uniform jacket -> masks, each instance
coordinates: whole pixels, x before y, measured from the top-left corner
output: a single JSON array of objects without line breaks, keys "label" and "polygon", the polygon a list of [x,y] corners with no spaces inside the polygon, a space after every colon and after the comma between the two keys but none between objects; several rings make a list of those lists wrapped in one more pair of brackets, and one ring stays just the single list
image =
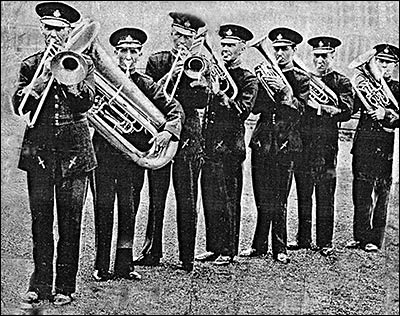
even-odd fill
[{"label": "uniform jacket", "polygon": [[[162,86],[153,81],[153,79],[147,75],[135,71],[131,71],[130,78],[145,95],[165,116],[166,122],[162,129],[171,133],[172,135],[172,140],[179,141],[185,116],[182,106],[175,98],[168,105],[166,99],[162,91]],[[122,153],[116,149],[112,148],[107,144],[101,140],[100,134],[96,132],[93,139],[96,151],[105,150],[114,155],[119,155]],[[133,134],[128,135],[132,137],[131,142],[136,145],[140,151],[141,147],[146,148],[149,139],[139,136],[143,134],[131,133]],[[141,144],[141,142],[146,142],[146,144]],[[129,136],[125,138],[129,140]]]},{"label": "uniform jacket", "polygon": [[293,101],[289,102],[285,100],[283,95],[277,94],[277,98],[276,102],[272,101],[268,96],[265,90],[259,82],[259,91],[253,111],[254,114],[261,114],[250,141],[250,147],[254,150],[260,150],[266,154],[277,155],[284,155],[287,153],[293,153],[302,151],[302,143],[299,130],[299,121],[301,116],[304,112],[308,100],[310,79],[308,74],[297,68],[293,68],[283,73],[293,90]]},{"label": "uniform jacket", "polygon": [[349,121],[353,110],[354,94],[350,79],[336,71],[331,71],[320,78],[336,95],[338,99],[338,107],[342,112],[331,117],[328,113],[322,111],[322,115],[317,115],[317,110],[309,106],[306,106],[304,115],[302,117],[300,127],[303,146],[303,152],[301,155],[303,159],[302,166],[307,167],[309,166],[317,168],[322,167],[335,168],[338,149],[338,122]]},{"label": "uniform jacket", "polygon": [[238,89],[238,93],[235,99],[230,99],[228,103],[229,107],[223,104],[223,99],[219,96],[213,94],[206,114],[205,128],[204,132],[205,140],[205,148],[207,157],[214,160],[238,158],[241,162],[245,159],[246,155],[245,141],[244,137],[245,131],[244,121],[247,119],[253,108],[258,91],[258,82],[256,76],[250,71],[239,66],[227,69],[233,80],[236,84]]},{"label": "uniform jacket", "polygon": [[[379,122],[373,121],[368,114],[364,105],[357,95],[354,104],[354,113],[361,111],[359,122],[357,126],[352,148],[351,153],[357,157],[358,164],[353,172],[360,173],[359,176],[371,177],[387,178],[391,177],[392,166],[394,145],[394,130],[399,127],[399,111],[391,102],[385,109],[385,116],[384,120]],[[399,103],[399,82],[395,80],[391,79],[386,81],[395,98]]]},{"label": "uniform jacket", "polygon": [[[175,97],[182,105],[185,115],[185,122],[182,129],[180,145],[177,154],[182,154],[197,155],[202,153],[203,140],[202,140],[200,119],[196,109],[206,108],[208,96],[204,89],[198,88],[193,88],[189,86],[191,79],[182,74],[182,78],[175,93]],[[153,78],[155,82],[159,82],[163,86],[168,72],[169,72],[175,59],[175,54],[171,51],[163,51],[152,54],[149,58],[146,67],[146,74]],[[175,83],[173,80],[171,84]]]},{"label": "uniform jacket", "polygon": [[[66,87],[54,80],[35,124],[34,128],[27,127],[24,135],[18,167],[26,171],[47,171],[54,172],[56,165],[60,164],[63,178],[76,173],[89,171],[95,168],[97,164],[87,122],[86,113],[91,107],[93,103],[95,90],[93,72],[94,68],[92,60],[88,56],[84,56],[89,65],[87,77],[79,85],[79,94],[75,95],[67,91]],[[16,114],[18,114],[18,108],[23,98],[22,89],[30,83],[45,52],[41,51],[23,60],[20,69],[18,86],[12,98],[13,107]],[[31,119],[40,100],[29,96],[25,105],[25,113],[31,111],[30,115]]]}]

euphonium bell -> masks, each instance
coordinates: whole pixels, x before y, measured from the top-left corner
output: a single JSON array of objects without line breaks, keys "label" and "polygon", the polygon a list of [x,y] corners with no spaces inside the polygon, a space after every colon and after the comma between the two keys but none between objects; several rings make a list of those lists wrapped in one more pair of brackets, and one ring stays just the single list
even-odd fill
[{"label": "euphonium bell", "polygon": [[88,70],[88,65],[84,58],[80,54],[70,51],[65,51],[57,54],[53,57],[51,61],[50,68],[55,78],[61,83],[67,85],[73,85],[77,84],[82,81],[86,77]]}]

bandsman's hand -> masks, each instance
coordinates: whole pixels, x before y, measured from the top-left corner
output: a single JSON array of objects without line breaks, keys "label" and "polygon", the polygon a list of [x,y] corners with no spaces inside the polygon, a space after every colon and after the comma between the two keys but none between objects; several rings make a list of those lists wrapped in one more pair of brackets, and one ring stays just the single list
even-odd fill
[{"label": "bandsman's hand", "polygon": [[171,139],[172,135],[170,132],[166,131],[162,131],[153,137],[149,142],[149,144],[150,144],[154,143],[155,153],[157,153],[161,152],[166,149]]},{"label": "bandsman's hand", "polygon": [[197,80],[192,81],[190,84],[190,85],[193,89],[195,87],[202,88],[206,88],[208,87],[208,83],[207,79],[203,76],[199,76],[201,77]]},{"label": "bandsman's hand", "polygon": [[275,76],[265,76],[262,78],[264,78],[268,85],[269,86],[275,91],[279,91],[284,89],[286,86],[282,79],[282,78]]},{"label": "bandsman's hand", "polygon": [[383,120],[385,116],[385,109],[381,107],[378,107],[377,109],[367,112],[371,117],[372,119],[376,121]]},{"label": "bandsman's hand", "polygon": [[333,106],[322,105],[321,107],[323,111],[330,115],[331,117],[337,114],[341,113],[341,109],[339,109]]}]

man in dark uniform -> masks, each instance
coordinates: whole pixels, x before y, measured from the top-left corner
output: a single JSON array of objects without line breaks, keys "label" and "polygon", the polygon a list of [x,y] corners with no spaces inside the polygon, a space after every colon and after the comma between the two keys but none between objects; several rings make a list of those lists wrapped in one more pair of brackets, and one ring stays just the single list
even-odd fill
[{"label": "man in dark uniform", "polygon": [[251,257],[267,254],[269,232],[272,225],[272,251],[274,259],[284,264],[289,262],[286,249],[287,235],[286,219],[287,215],[287,201],[291,186],[295,154],[302,150],[302,144],[299,129],[299,121],[307,103],[309,91],[309,76],[303,71],[293,66],[293,58],[298,44],[302,42],[302,36],[296,31],[284,27],[273,29],[268,36],[272,43],[277,63],[283,74],[278,76],[265,75],[263,81],[275,94],[273,101],[268,95],[264,86],[260,87],[253,113],[261,114],[250,141],[250,146],[252,150],[252,175],[254,194],[258,213],[256,229],[251,248],[244,250],[240,256]]},{"label": "man in dark uniform", "polygon": [[[296,242],[288,245],[288,250],[308,249],[319,250],[322,255],[327,256],[333,253],[334,209],[336,182],[336,169],[338,149],[338,122],[344,122],[350,120],[354,100],[352,87],[350,79],[336,71],[332,67],[336,49],[342,43],[339,39],[327,36],[321,36],[308,39],[308,44],[313,47],[313,60],[315,71],[310,73],[313,86],[310,93],[308,104],[302,117],[300,128],[303,145],[303,151],[297,156],[294,176],[296,182],[298,202],[298,230]],[[311,246],[312,212],[312,199],[314,188],[316,196],[316,247]]]},{"label": "man in dark uniform", "polygon": [[[177,206],[177,220],[179,251],[179,258],[182,264],[178,267],[186,271],[193,271],[193,265],[197,223],[198,178],[203,157],[201,127],[199,115],[197,109],[205,108],[207,104],[207,94],[201,80],[195,81],[183,74],[177,87],[175,98],[181,103],[185,113],[185,123],[182,130],[180,144],[173,163],[172,174]],[[171,163],[160,169],[149,172],[149,185],[150,193],[153,197],[150,201],[146,239],[142,249],[135,261],[136,265],[158,265],[162,256],[162,242],[163,220],[166,200],[170,181]],[[171,28],[171,37],[173,45],[172,51],[163,51],[155,53],[149,57],[146,68],[146,74],[150,75],[154,80],[164,85],[172,66],[178,55],[187,55],[194,41],[199,29],[205,26],[205,22],[193,15],[185,13],[171,12],[170,16],[173,20]],[[172,83],[176,82],[178,74],[183,64],[184,58],[178,60],[177,67],[173,70]]]},{"label": "man in dark uniform", "polygon": [[[384,43],[375,46],[373,57],[357,70],[354,80],[360,84],[354,106],[354,113],[360,110],[361,114],[354,138],[352,151],[353,157],[352,167],[353,171],[353,201],[354,205],[353,234],[354,240],[347,244],[347,248],[361,248],[368,252],[375,252],[382,248],[385,231],[392,176],[395,129],[399,127],[399,82],[392,78],[394,68],[399,64],[399,48],[390,44]],[[370,93],[368,87],[375,92],[374,99],[369,99]],[[382,83],[391,91],[382,92]],[[383,83],[371,78],[378,78],[383,75]],[[360,94],[364,97],[365,101],[361,102]],[[376,83],[364,84],[369,81]],[[358,84],[354,83],[355,88]]]},{"label": "man in dark uniform", "polygon": [[[96,131],[93,137],[94,146],[98,163],[98,167],[95,173],[95,191],[94,206],[97,250],[94,276],[96,280],[101,281],[109,279],[110,254],[112,238],[115,199],[118,199],[118,228],[117,247],[114,268],[114,276],[131,279],[141,279],[140,274],[134,271],[133,258],[133,248],[135,221],[140,202],[140,195],[144,180],[145,168],[128,159],[106,139]],[[166,117],[166,123],[162,131],[154,137],[155,147],[165,148],[171,140],[179,141],[184,117],[184,112],[179,102],[173,99],[168,103],[163,93],[162,87],[153,81],[151,77],[137,72],[136,67],[137,62],[142,53],[142,47],[147,39],[146,33],[138,28],[120,28],[112,33],[109,39],[110,44],[114,47],[114,52],[117,58],[119,67]],[[132,143],[137,143],[142,134],[132,133],[125,138]],[[154,192],[150,197],[150,204],[158,192]]]},{"label": "man in dark uniform", "polygon": [[195,258],[200,261],[209,261],[214,260],[215,265],[228,265],[238,253],[241,212],[241,196],[243,180],[242,164],[246,157],[246,152],[244,136],[245,132],[244,122],[248,117],[254,105],[258,90],[258,82],[256,76],[250,71],[242,67],[241,57],[246,47],[246,43],[253,38],[253,34],[245,27],[233,24],[220,25],[219,33],[222,49],[221,54],[228,73],[237,87],[237,95],[233,96],[219,90],[214,92],[211,96],[209,105],[205,114],[204,128],[205,148],[206,155],[201,178],[202,197],[205,217],[206,237],[206,252]]},{"label": "man in dark uniform", "polygon": [[[23,60],[20,70],[18,86],[12,99],[15,113],[28,115],[31,122],[42,96],[45,101],[35,123],[25,130],[18,168],[27,172],[28,193],[32,220],[32,228],[34,271],[30,280],[28,291],[23,297],[23,302],[29,304],[48,299],[53,300],[55,305],[63,305],[72,302],[72,295],[76,290],[76,279],[78,268],[82,212],[86,198],[89,174],[94,170],[97,164],[91,139],[86,114],[93,104],[94,92],[93,61],[87,56],[83,57],[89,69],[80,83],[66,86],[54,80],[47,94],[44,91],[52,75],[49,65],[52,58],[51,54],[44,57],[45,51],[41,51]],[[80,20],[80,12],[68,5],[56,2],[38,3],[36,10],[41,22],[41,30],[44,36],[46,45],[64,46],[71,30],[71,24]],[[56,203],[59,237],[57,249],[56,271],[53,271],[54,247],[53,225],[54,221],[54,202]],[[23,109],[19,108],[26,94],[28,96]],[[55,294],[53,298],[52,287],[55,274]],[[39,67],[44,56],[43,67]],[[37,68],[41,69],[36,75]]]}]

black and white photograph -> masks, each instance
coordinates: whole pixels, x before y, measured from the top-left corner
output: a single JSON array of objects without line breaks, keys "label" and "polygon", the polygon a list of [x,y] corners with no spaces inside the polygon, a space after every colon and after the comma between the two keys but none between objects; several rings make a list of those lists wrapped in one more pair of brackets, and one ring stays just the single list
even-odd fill
[{"label": "black and white photograph", "polygon": [[399,315],[399,1],[1,1],[1,315]]}]

